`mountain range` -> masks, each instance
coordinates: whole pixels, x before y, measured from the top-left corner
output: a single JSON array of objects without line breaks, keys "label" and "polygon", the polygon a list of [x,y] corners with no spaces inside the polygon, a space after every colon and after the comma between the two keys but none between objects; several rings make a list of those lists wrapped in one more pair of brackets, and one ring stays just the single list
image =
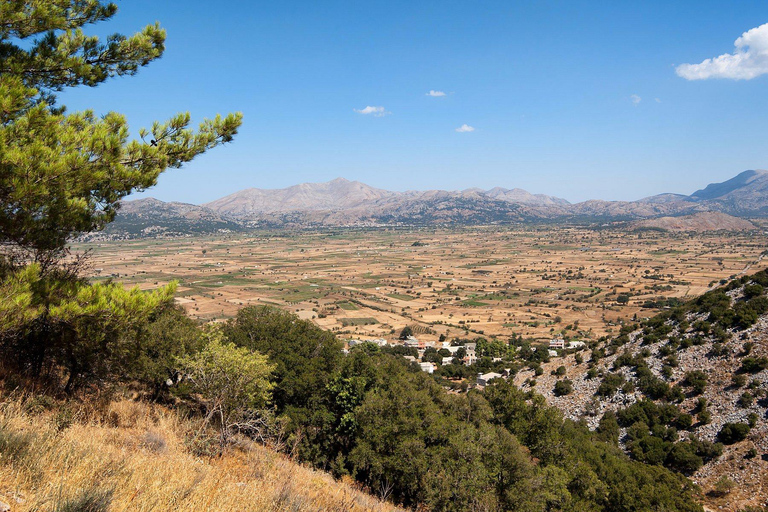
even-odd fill
[{"label": "mountain range", "polygon": [[[666,193],[634,201],[615,201],[595,200],[573,203],[561,198],[540,194],[532,194],[519,188],[509,189],[498,187],[487,190],[473,188],[460,191],[433,190],[396,192],[375,188],[360,182],[340,178],[324,183],[305,183],[282,189],[246,189],[202,205],[160,201],[150,198],[124,202],[115,222],[109,228],[108,233],[125,233],[133,235],[165,233],[193,233],[268,227],[371,226],[386,225],[480,225],[534,221],[627,221],[692,215],[703,212],[718,212],[725,215],[712,218],[723,220],[723,230],[734,224],[727,216],[756,218],[768,216],[768,170],[747,170],[722,183],[713,183],[689,195]],[[719,227],[716,221],[711,228]]]}]

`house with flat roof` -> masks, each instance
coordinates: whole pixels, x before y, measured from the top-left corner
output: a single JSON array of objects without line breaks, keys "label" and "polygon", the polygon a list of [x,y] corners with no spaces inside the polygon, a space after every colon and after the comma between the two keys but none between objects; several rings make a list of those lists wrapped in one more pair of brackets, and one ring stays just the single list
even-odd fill
[{"label": "house with flat roof", "polygon": [[550,349],[561,350],[565,348],[565,341],[564,339],[556,338],[549,341],[549,347]]},{"label": "house with flat roof", "polygon": [[494,379],[500,378],[504,377],[501,374],[493,372],[484,374],[478,373],[476,381],[478,386],[485,387],[488,383]]},{"label": "house with flat roof", "polygon": [[433,373],[435,369],[435,365],[433,363],[429,362],[420,362],[419,365],[422,371],[431,374]]}]

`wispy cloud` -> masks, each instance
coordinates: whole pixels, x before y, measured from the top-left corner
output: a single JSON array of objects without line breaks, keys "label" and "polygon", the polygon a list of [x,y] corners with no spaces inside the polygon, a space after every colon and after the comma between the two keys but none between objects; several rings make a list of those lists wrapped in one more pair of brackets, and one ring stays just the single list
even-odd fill
[{"label": "wispy cloud", "polygon": [[630,97],[631,102],[636,106],[642,101],[642,99],[639,95],[633,94]]},{"label": "wispy cloud", "polygon": [[432,90],[430,90],[426,95],[433,97],[445,97],[446,95],[446,93],[442,91]]},{"label": "wispy cloud", "polygon": [[735,47],[734,52],[707,59],[697,64],[682,64],[676,68],[677,75],[688,80],[700,80],[714,78],[722,78],[738,80],[749,80],[761,75],[768,73],[768,22],[742,34],[734,43]]},{"label": "wispy cloud", "polygon": [[654,98],[655,102],[658,103],[662,103],[662,101],[658,98]]},{"label": "wispy cloud", "polygon": [[388,111],[382,106],[367,106],[362,109],[353,109],[356,113],[367,115],[372,115],[376,117],[381,117],[392,113]]},{"label": "wispy cloud", "polygon": [[456,132],[463,133],[471,132],[475,131],[475,128],[466,124],[464,124],[460,127],[455,129]]}]

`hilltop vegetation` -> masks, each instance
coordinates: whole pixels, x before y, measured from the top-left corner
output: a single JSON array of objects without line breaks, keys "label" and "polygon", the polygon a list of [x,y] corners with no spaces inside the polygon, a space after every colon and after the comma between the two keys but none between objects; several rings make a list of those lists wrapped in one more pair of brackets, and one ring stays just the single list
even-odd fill
[{"label": "hilltop vegetation", "polygon": [[[222,435],[216,435],[211,454],[232,451],[231,443],[242,437],[280,444],[303,460],[340,477],[350,475],[372,492],[407,506],[423,506],[435,510],[698,510],[693,484],[665,469],[631,461],[615,445],[599,440],[599,436],[568,420],[538,397],[501,382],[483,392],[450,395],[429,376],[410,366],[401,358],[364,347],[343,358],[338,341],[330,334],[273,307],[246,308],[216,336],[201,330],[196,340],[193,332],[182,327],[175,335],[194,340],[181,349],[176,343],[159,343],[121,365],[108,356],[97,365],[80,360],[78,368],[99,380],[81,383],[81,392],[138,386],[164,400],[175,397],[190,410],[202,407],[204,422]],[[270,393],[273,409],[265,408],[261,398],[254,399],[248,387],[233,387],[227,378],[227,404],[215,402],[225,385],[201,387],[194,374],[178,386],[157,388],[160,375],[146,369],[163,367],[166,360],[176,361],[181,369],[186,359],[212,360],[206,353],[212,347],[231,351],[231,358],[211,363],[209,373],[235,371],[241,380],[272,370],[270,383],[254,381],[260,397]],[[136,331],[157,332],[159,321],[164,327],[162,332],[170,332],[167,316],[160,316]],[[256,360],[245,366],[237,362],[260,350],[270,362]],[[22,470],[10,456],[7,471]],[[23,369],[6,367],[7,380]],[[29,327],[5,335],[19,339]],[[48,386],[55,386],[56,371],[48,375]],[[137,343],[136,334],[123,337],[125,343]],[[50,360],[49,365],[67,373],[66,368]],[[80,423],[76,421],[61,426],[66,431]],[[198,442],[189,448],[205,454]],[[172,309],[164,315],[179,315]],[[182,316],[175,318],[183,327]],[[235,414],[240,420],[228,421]]]}]

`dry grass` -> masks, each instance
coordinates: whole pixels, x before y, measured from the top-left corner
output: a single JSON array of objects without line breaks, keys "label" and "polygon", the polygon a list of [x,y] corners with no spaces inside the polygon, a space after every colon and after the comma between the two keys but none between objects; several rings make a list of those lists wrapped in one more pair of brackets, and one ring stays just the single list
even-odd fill
[{"label": "dry grass", "polygon": [[56,412],[39,410],[34,401],[5,400],[0,403],[0,500],[10,504],[13,511],[65,512],[140,511],[174,510],[179,511],[215,510],[220,511],[383,511],[396,510],[393,506],[378,501],[347,484],[335,481],[329,475],[308,469],[265,447],[249,444],[227,450],[221,457],[194,457],[184,442],[194,435],[193,424],[180,418],[174,411],[157,406],[125,400],[113,402],[99,413],[85,406],[62,405]]}]

